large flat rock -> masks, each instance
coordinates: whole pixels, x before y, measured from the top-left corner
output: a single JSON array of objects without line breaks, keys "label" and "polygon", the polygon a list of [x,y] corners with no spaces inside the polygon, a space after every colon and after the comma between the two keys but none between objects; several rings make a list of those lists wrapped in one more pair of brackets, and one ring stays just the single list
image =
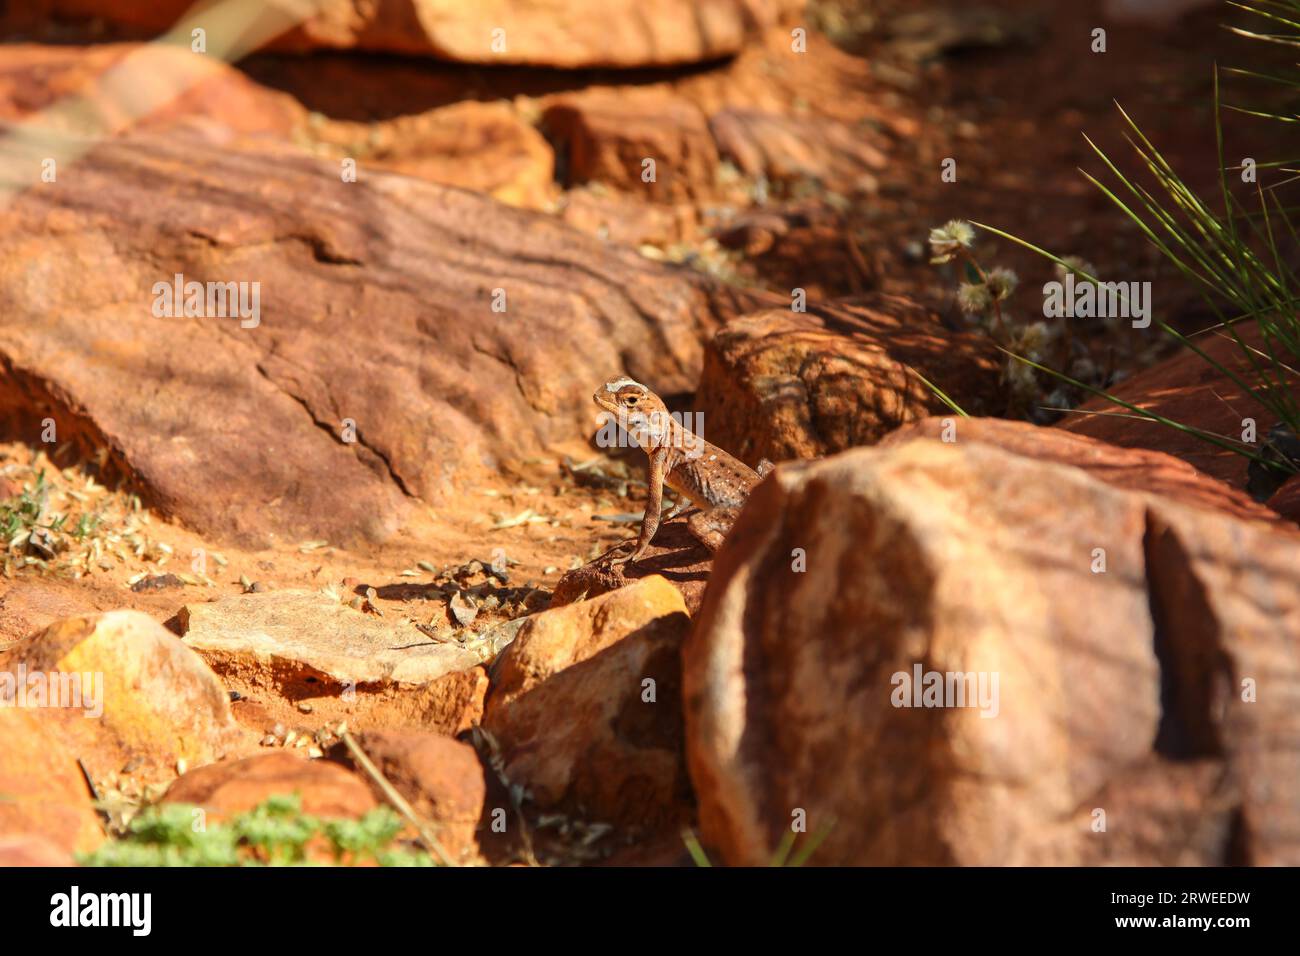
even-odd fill
[{"label": "large flat rock", "polygon": [[426,640],[412,627],[400,628],[391,620],[363,613],[315,591],[288,590],[227,598],[183,607],[180,618],[185,643],[224,670],[258,662],[283,672],[320,677],[342,684],[395,683],[419,685],[477,666],[482,658],[470,649]]},{"label": "large flat rock", "polygon": [[[558,5],[551,0],[388,0],[361,4],[348,0],[316,0],[314,15],[274,40],[275,49],[354,49],[428,56],[470,63],[510,63],[565,67],[602,66],[654,66],[704,61],[734,54],[744,45],[750,23],[766,24],[803,7],[803,0],[664,0],[648,6],[633,0],[574,0]],[[44,8],[64,17],[98,18],[124,27],[151,32],[166,31],[193,6],[191,0],[48,0]]]},{"label": "large flat rock", "polygon": [[[702,362],[702,340],[739,306],[735,295],[688,271],[665,267],[583,235],[547,217],[509,208],[479,195],[361,168],[358,182],[344,182],[339,167],[269,145],[249,154],[177,131],[102,144],[81,162],[61,165],[56,183],[40,182],[40,154],[0,144],[0,168],[22,192],[8,205],[0,252],[0,434],[38,440],[46,416],[58,422],[59,439],[109,449],[111,463],[138,484],[148,503],[213,538],[265,545],[275,537],[384,540],[393,533],[412,497],[431,502],[507,459],[526,458],[557,440],[572,440],[593,431],[592,386],[621,370],[669,395],[694,388]],[[259,283],[261,320],[254,328],[232,317],[156,318],[156,286],[177,276],[203,283]],[[355,441],[345,441],[346,419],[355,423]]]}]

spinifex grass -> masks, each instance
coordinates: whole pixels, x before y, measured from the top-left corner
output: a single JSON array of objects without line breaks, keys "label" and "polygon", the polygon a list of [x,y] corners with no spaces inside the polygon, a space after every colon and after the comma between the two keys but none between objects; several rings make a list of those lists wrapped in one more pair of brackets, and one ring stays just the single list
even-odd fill
[{"label": "spinifex grass", "polygon": [[[1232,33],[1243,38],[1300,49],[1300,0],[1252,0],[1245,2],[1227,1],[1228,5],[1261,18],[1261,29],[1267,28],[1270,32],[1233,27],[1226,28]],[[1286,91],[1300,91],[1300,77],[1232,67],[1226,67],[1225,72],[1274,84]],[[1300,114],[1295,110],[1281,111],[1276,108],[1247,107],[1228,105],[1227,108],[1246,114],[1286,122],[1300,121]],[[1261,168],[1285,166],[1286,162],[1261,163]]]},{"label": "spinifex grass", "polygon": [[[1084,175],[1136,224],[1146,239],[1196,288],[1219,322],[1205,332],[1232,339],[1244,362],[1222,363],[1189,337],[1158,318],[1156,324],[1227,378],[1264,411],[1273,428],[1259,445],[1175,421],[1017,355],[1021,361],[1100,396],[1136,416],[1184,432],[1250,459],[1251,491],[1263,501],[1287,478],[1300,472],[1300,455],[1295,454],[1295,436],[1300,435],[1300,407],[1292,385],[1300,362],[1300,319],[1295,312],[1300,284],[1287,254],[1300,244],[1290,213],[1273,191],[1254,183],[1255,210],[1249,209],[1229,188],[1229,167],[1224,158],[1219,79],[1217,69],[1214,76],[1214,116],[1222,211],[1217,211],[1188,186],[1122,107],[1127,140],[1159,188],[1152,191],[1127,174],[1089,138],[1088,143],[1120,185],[1115,190],[1084,171]],[[977,223],[983,229],[1013,241],[1056,262],[1065,260],[1003,230]],[[1260,345],[1244,340],[1239,326],[1250,319],[1255,321]],[[1300,8],[1300,4],[1275,4]]]}]

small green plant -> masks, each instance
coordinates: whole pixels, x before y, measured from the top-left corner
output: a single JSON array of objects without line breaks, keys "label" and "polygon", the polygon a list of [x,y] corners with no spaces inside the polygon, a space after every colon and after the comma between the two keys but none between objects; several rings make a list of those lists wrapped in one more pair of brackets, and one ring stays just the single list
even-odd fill
[{"label": "small green plant", "polygon": [[[803,845],[794,853],[799,836],[792,830],[787,831],[772,855],[767,865],[773,867],[801,867],[822,844],[829,835],[834,826],[833,820],[803,841]],[[682,830],[682,839],[696,867],[709,868],[712,864],[698,838],[690,828]]]},{"label": "small green plant", "polygon": [[[990,338],[1007,356],[1000,378],[1009,391],[1008,412],[1045,422],[1060,411],[1074,406],[1082,393],[1075,385],[1046,387],[1033,365],[1018,360],[1012,356],[1025,356],[1033,363],[1065,365],[1082,381],[1097,383],[1111,371],[1093,358],[1088,344],[1071,337],[1068,327],[1039,320],[1025,322],[1014,317],[1010,304],[1019,284],[1016,273],[1004,267],[985,268],[975,253],[975,229],[970,223],[955,219],[930,231],[931,264],[938,266],[957,265],[962,271],[955,298],[966,319]],[[1058,267],[1058,277],[1063,279],[1067,272],[1083,283],[1091,280],[1092,267],[1080,260],[1067,258]],[[966,414],[946,395],[918,373],[918,377],[938,398],[959,414]]]},{"label": "small green plant", "polygon": [[5,543],[14,546],[11,542],[22,543],[23,537],[39,526],[47,504],[48,494],[44,470],[37,472],[35,481],[25,485],[19,494],[7,501],[0,502],[0,533]]},{"label": "small green plant", "polygon": [[201,817],[196,808],[182,803],[148,806],[133,818],[124,837],[108,842],[79,861],[86,866],[278,866],[313,865],[318,857],[313,850],[327,851],[335,865],[351,865],[373,861],[382,866],[435,866],[430,855],[401,846],[398,841],[405,824],[389,807],[379,807],[359,819],[323,819],[302,813],[299,795],[273,796],[254,808],[222,822],[197,825]]},{"label": "small green plant", "polygon": [[75,526],[71,532],[72,536],[79,541],[83,541],[94,534],[102,522],[102,516],[89,513],[82,513],[78,518]]},{"label": "small green plant", "polygon": [[[9,497],[0,499],[0,576],[8,578],[24,572],[75,579],[123,570],[141,577],[166,565],[174,553],[170,545],[154,538],[149,515],[137,496],[122,489],[111,489],[96,481],[92,469],[82,464],[59,468],[42,447],[0,449],[0,469]],[[177,576],[188,586],[215,586],[206,575],[177,571]]]}]

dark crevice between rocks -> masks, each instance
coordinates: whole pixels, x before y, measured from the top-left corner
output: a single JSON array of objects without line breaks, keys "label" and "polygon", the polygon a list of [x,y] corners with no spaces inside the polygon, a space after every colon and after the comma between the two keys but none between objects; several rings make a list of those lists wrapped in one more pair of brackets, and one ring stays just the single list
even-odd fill
[{"label": "dark crevice between rocks", "polygon": [[[36,448],[44,447],[59,467],[74,465],[88,468],[102,485],[136,493],[147,506],[159,506],[159,502],[151,498],[148,488],[127,462],[125,453],[107,437],[91,418],[76,411],[74,402],[45,380],[15,365],[10,356],[0,353],[0,441],[18,441]],[[56,442],[50,444],[43,440],[46,418],[54,420]]]},{"label": "dark crevice between rocks", "polygon": [[1228,804],[1203,808],[1206,815],[1228,814],[1227,834],[1220,861],[1226,865],[1249,865],[1250,842],[1234,770],[1226,752],[1223,737],[1225,712],[1236,682],[1232,660],[1221,645],[1219,621],[1205,587],[1195,574],[1191,554],[1176,532],[1148,509],[1143,544],[1150,611],[1154,630],[1154,650],[1160,670],[1161,715],[1153,745],[1154,752],[1168,760],[1184,763],[1206,759],[1222,762]]},{"label": "dark crevice between rocks", "polygon": [[1205,589],[1192,570],[1190,556],[1174,531],[1148,510],[1143,543],[1150,611],[1154,629],[1154,650],[1160,670],[1161,715],[1154,745],[1155,752],[1168,759],[1180,761],[1224,757],[1220,720],[1226,694],[1232,685],[1232,666],[1219,644],[1217,619]]},{"label": "dark crevice between rocks", "polygon": [[[580,67],[475,63],[436,59],[424,54],[320,49],[307,54],[292,52],[260,52],[238,63],[236,67],[256,82],[291,95],[308,109],[336,120],[378,122],[467,102],[492,102],[583,91],[588,88],[614,85],[652,87],[709,73],[723,68],[733,57],[719,56],[698,62],[637,67],[600,66]],[[317,81],[321,70],[332,66],[348,68],[356,85],[350,97],[339,98],[338,90]],[[103,33],[83,38],[82,42],[103,41]],[[107,26],[115,34],[125,28],[111,25]]]},{"label": "dark crevice between rocks", "polygon": [[552,175],[552,181],[563,190],[571,187],[571,142],[558,130],[554,129],[551,125],[543,120],[536,123],[536,128],[551,148],[553,156]]},{"label": "dark crevice between rocks", "polygon": [[1225,857],[1222,863],[1226,866],[1253,866],[1254,862],[1250,849],[1251,841],[1248,824],[1242,807],[1238,806],[1232,811]]}]

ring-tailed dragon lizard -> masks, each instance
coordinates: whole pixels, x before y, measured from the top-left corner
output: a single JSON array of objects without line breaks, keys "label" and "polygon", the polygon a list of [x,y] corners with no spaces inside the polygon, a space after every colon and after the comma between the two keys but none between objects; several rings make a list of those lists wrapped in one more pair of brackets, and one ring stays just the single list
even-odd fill
[{"label": "ring-tailed dragon lizard", "polygon": [[[601,386],[593,396],[595,403],[611,415],[648,457],[648,500],[638,536],[631,554],[611,560],[613,564],[634,563],[644,555],[662,520],[670,520],[691,504],[701,509],[687,518],[688,529],[711,551],[717,551],[752,489],[775,467],[764,458],[756,470],[690,431],[672,417],[663,401],[645,386],[628,378],[617,378]],[[684,497],[666,515],[661,512],[664,484]]]}]

